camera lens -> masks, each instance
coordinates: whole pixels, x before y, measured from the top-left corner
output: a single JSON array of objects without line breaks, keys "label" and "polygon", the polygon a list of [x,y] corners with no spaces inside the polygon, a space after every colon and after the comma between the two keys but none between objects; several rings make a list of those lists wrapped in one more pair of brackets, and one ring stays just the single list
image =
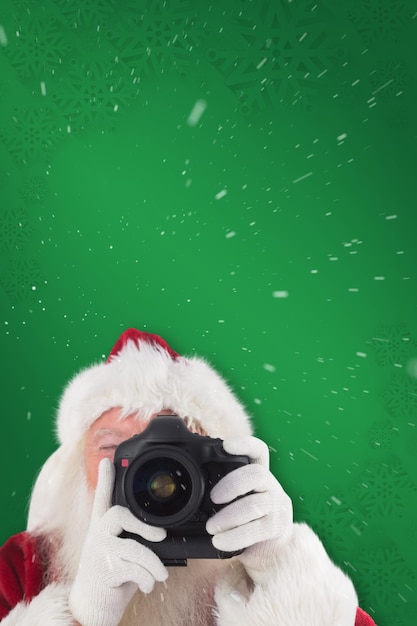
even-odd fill
[{"label": "camera lens", "polygon": [[191,518],[201,502],[204,488],[203,478],[193,459],[186,452],[180,452],[174,448],[155,449],[142,455],[130,467],[126,477],[126,496],[130,507],[134,514],[144,521],[156,526],[169,527],[184,523]]},{"label": "camera lens", "polygon": [[172,496],[176,492],[177,488],[177,483],[173,478],[171,474],[165,473],[157,473],[150,482],[150,491],[154,498],[163,501]]}]

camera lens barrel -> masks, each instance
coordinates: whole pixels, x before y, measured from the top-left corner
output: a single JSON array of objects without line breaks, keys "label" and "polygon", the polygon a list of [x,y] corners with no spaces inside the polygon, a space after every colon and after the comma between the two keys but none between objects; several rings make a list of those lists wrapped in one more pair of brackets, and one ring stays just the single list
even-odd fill
[{"label": "camera lens barrel", "polygon": [[124,490],[127,503],[132,512],[141,520],[152,525],[167,528],[178,526],[190,520],[198,509],[204,494],[204,478],[194,459],[184,450],[169,446],[157,445],[145,452],[133,461],[126,472]]}]

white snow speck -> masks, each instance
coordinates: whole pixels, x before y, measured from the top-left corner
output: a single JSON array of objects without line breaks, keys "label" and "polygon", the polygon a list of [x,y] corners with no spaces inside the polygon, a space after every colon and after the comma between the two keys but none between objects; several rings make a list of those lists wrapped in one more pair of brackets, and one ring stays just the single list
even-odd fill
[{"label": "white snow speck", "polygon": [[41,81],[40,85],[41,93],[44,97],[46,94],[46,86],[44,81]]},{"label": "white snow speck", "polygon": [[309,457],[316,461],[318,461],[318,458],[314,456],[314,455],[302,448],[300,448],[300,451],[307,455]]},{"label": "white snow speck", "polygon": [[266,363],[263,366],[264,369],[269,372],[274,373],[276,371],[276,367],[273,365]]},{"label": "white snow speck", "polygon": [[343,133],[341,134],[337,137],[338,142],[339,141],[342,141],[347,138],[347,133]]},{"label": "white snow speck", "polygon": [[277,290],[272,293],[272,296],[275,298],[286,298],[289,296],[289,292],[285,290]]},{"label": "white snow speck", "polygon": [[356,356],[364,358],[368,357],[367,356],[367,354],[363,352],[356,352]]},{"label": "white snow speck", "polygon": [[192,127],[197,125],[207,107],[207,102],[202,99],[198,99],[195,103],[187,119],[187,124]]},{"label": "white snow speck", "polygon": [[31,419],[31,413],[29,410],[27,413],[27,420],[30,421]]},{"label": "white snow speck", "polygon": [[215,199],[218,200],[222,198],[227,195],[227,191],[226,189],[222,189],[222,190],[218,192],[215,196]]},{"label": "white snow speck", "polygon": [[298,178],[293,180],[293,184],[295,184],[313,175],[313,172],[309,172],[304,175]]},{"label": "white snow speck", "polygon": [[228,239],[232,238],[232,237],[236,236],[236,231],[231,231],[227,233],[226,233],[225,237]]},{"label": "white snow speck", "polygon": [[266,63],[268,59],[265,56],[258,64],[256,67],[257,71],[258,70]]},{"label": "white snow speck", "polygon": [[385,219],[388,220],[393,220],[398,218],[398,215],[394,214],[392,215],[385,216]]},{"label": "white snow speck", "polygon": [[6,33],[4,28],[0,23],[0,45],[4,47],[5,47],[8,45],[8,41]]},{"label": "white snow speck", "polygon": [[385,279],[385,277],[383,276],[376,276],[375,275],[374,280],[379,281],[384,281]]}]

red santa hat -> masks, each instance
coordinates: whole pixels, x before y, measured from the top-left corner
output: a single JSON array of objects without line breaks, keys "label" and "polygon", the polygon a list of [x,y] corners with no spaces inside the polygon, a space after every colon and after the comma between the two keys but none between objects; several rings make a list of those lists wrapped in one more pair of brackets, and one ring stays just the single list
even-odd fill
[{"label": "red santa hat", "polygon": [[202,429],[209,435],[224,438],[234,434],[246,435],[252,432],[248,415],[227,384],[205,360],[197,356],[185,357],[175,352],[160,336],[130,328],[123,332],[112,349],[106,362],[93,365],[81,371],[68,384],[62,396],[58,411],[56,424],[58,439],[61,445],[70,446],[77,442],[100,415],[111,408],[122,407],[121,418],[135,412],[139,419],[146,419],[163,409],[170,409],[189,424]]}]

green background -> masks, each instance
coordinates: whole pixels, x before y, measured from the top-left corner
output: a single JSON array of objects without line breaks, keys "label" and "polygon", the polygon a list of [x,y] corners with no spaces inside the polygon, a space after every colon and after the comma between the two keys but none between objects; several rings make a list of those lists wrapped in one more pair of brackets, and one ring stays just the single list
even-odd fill
[{"label": "green background", "polygon": [[0,0],[0,280],[2,380],[1,512],[0,541],[25,527],[28,495],[36,472],[54,447],[53,418],[60,393],[69,377],[79,368],[105,357],[121,331],[130,325],[163,335],[179,353],[204,355],[228,379],[253,416],[257,434],[271,445],[272,469],[294,500],[296,520],[306,520],[318,531],[332,557],[354,580],[362,607],[373,615],[379,626],[409,626],[416,616],[417,532],[416,470],[417,436],[416,196],[417,6],[414,1],[384,0],[269,1],[251,0],[212,1]]}]

